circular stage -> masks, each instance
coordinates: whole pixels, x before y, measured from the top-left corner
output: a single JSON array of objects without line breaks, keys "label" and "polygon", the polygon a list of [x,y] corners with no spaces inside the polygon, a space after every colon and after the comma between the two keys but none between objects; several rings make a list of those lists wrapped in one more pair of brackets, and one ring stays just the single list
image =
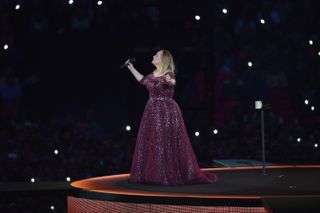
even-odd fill
[{"label": "circular stage", "polygon": [[265,204],[264,199],[272,198],[305,197],[320,197],[320,165],[311,165],[309,166],[267,166],[267,175],[263,175],[261,167],[216,168],[202,169],[208,172],[213,172],[219,176],[219,182],[212,184],[202,184],[178,186],[163,186],[144,184],[135,184],[127,182],[129,174],[114,175],[87,179],[73,182],[71,185],[78,189],[78,196],[68,196],[68,213],[96,212],[204,212],[268,212],[268,206]]}]

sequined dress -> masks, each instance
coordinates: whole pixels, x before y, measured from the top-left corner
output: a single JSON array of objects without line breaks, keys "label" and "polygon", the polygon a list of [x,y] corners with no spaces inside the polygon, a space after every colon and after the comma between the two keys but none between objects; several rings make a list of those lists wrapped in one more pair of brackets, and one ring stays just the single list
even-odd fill
[{"label": "sequined dress", "polygon": [[168,84],[165,80],[165,75],[169,75],[172,79],[175,75],[170,71],[159,77],[155,77],[152,73],[143,77],[139,83],[146,86],[149,92],[149,99],[145,107],[139,129],[131,168],[129,182],[138,183],[144,183],[162,185],[178,185],[204,183],[213,183],[217,181],[217,175],[210,173],[206,173],[200,170],[186,130],[182,114],[179,107],[173,98],[174,92],[174,85]]}]

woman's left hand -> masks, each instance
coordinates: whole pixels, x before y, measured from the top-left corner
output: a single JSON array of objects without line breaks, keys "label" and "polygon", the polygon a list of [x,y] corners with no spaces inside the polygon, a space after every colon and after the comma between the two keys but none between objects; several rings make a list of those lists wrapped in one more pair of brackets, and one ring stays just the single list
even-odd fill
[{"label": "woman's left hand", "polygon": [[168,84],[173,85],[174,85],[175,81],[175,80],[170,77],[169,75],[165,75],[165,80]]}]

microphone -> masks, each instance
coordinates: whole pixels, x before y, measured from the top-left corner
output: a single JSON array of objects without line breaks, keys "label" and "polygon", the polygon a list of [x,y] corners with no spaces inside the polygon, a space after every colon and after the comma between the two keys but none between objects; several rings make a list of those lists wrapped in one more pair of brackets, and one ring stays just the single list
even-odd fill
[{"label": "microphone", "polygon": [[120,65],[120,69],[122,69],[128,66],[130,62],[131,63],[133,63],[137,60],[134,58],[130,58],[132,59],[128,59],[130,60],[121,66]]}]

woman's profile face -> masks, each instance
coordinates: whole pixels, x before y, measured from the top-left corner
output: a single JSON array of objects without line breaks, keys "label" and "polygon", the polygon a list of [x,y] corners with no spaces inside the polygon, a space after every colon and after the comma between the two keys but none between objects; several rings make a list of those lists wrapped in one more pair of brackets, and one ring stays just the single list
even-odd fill
[{"label": "woman's profile face", "polygon": [[152,64],[157,65],[159,65],[161,62],[162,51],[158,51],[153,57]]}]

